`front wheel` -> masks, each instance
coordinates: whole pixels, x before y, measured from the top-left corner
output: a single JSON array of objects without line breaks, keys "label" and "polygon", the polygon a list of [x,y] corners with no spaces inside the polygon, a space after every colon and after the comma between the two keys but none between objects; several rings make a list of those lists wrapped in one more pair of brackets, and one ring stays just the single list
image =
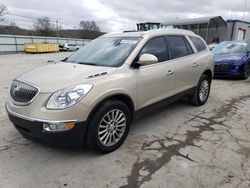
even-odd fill
[{"label": "front wheel", "polygon": [[98,109],[92,116],[88,129],[87,140],[87,144],[89,148],[101,153],[109,153],[115,150],[120,147],[126,138],[128,134],[131,121],[131,113],[129,109],[123,102],[119,101],[114,101],[110,100],[103,103]]},{"label": "front wheel", "polygon": [[243,71],[241,78],[241,79],[245,80],[246,78],[247,80],[250,74],[250,63],[246,63],[246,64]]},{"label": "front wheel", "polygon": [[204,105],[207,101],[210,93],[211,81],[210,77],[207,75],[203,74],[200,79],[198,84],[194,92],[191,97],[191,103],[196,106],[200,106]]}]

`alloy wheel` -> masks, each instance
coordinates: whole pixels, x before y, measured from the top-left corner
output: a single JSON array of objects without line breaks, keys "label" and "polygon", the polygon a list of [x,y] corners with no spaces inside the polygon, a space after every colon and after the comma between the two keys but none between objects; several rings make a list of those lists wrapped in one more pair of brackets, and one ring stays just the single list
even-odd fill
[{"label": "alloy wheel", "polygon": [[208,80],[203,80],[201,84],[200,83],[199,93],[199,97],[200,101],[204,102],[207,98],[209,93],[209,84]]},{"label": "alloy wheel", "polygon": [[250,65],[248,64],[246,64],[246,66],[244,70],[244,77],[247,78],[249,77],[250,73]]},{"label": "alloy wheel", "polygon": [[102,145],[107,146],[112,146],[116,144],[122,137],[126,129],[127,124],[126,119],[124,112],[118,109],[112,109],[104,115],[99,124],[98,131],[98,138]]}]

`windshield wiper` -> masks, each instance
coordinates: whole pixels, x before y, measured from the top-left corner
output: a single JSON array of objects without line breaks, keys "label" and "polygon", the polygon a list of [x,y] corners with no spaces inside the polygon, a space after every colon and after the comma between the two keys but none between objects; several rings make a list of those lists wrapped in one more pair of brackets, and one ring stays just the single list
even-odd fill
[{"label": "windshield wiper", "polygon": [[78,64],[89,65],[94,66],[98,66],[98,65],[94,63],[82,62],[77,62]]}]

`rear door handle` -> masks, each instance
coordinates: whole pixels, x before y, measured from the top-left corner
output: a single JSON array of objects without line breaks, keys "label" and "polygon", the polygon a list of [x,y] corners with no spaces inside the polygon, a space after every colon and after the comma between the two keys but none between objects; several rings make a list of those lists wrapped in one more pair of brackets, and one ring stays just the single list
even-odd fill
[{"label": "rear door handle", "polygon": [[196,67],[200,65],[197,63],[193,63],[192,67]]},{"label": "rear door handle", "polygon": [[174,74],[174,72],[170,70],[166,73],[167,76],[170,75]]}]

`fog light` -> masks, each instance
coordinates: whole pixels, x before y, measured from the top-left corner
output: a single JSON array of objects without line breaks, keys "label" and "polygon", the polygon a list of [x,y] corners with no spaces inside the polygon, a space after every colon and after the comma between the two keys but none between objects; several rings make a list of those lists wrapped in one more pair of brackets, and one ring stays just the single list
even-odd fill
[{"label": "fog light", "polygon": [[65,131],[73,128],[75,124],[71,122],[67,123],[43,123],[43,130],[46,131],[50,132]]},{"label": "fog light", "polygon": [[239,66],[235,66],[235,69],[238,70],[239,70],[240,67]]}]

